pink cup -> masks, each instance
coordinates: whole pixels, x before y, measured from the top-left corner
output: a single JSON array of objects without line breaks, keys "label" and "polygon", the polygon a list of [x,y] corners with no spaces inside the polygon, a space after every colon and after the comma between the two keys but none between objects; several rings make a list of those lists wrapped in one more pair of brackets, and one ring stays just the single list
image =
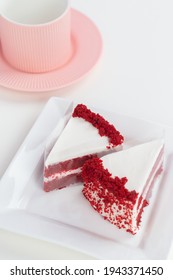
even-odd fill
[{"label": "pink cup", "polygon": [[0,40],[3,56],[10,65],[21,71],[32,73],[37,73],[48,72],[58,68],[68,62],[72,55],[71,32],[71,24],[69,0],[3,0],[0,19]]}]

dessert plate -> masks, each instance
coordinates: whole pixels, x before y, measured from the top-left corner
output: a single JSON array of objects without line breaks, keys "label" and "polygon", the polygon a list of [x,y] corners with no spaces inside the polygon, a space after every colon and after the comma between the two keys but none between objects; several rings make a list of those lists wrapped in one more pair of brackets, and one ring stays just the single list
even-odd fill
[{"label": "dessert plate", "polygon": [[76,10],[72,9],[71,11],[72,23],[72,36],[73,54],[70,60],[62,67],[50,72],[38,74],[33,74],[29,73],[21,72],[14,68],[9,65],[3,58],[1,48],[0,49],[0,85],[9,88],[22,91],[27,91],[40,92],[54,90],[62,88],[70,85],[76,82],[87,74],[94,66],[97,62],[101,54],[102,48],[102,40],[99,31],[95,25],[88,17]]},{"label": "dessert plate", "polygon": [[84,252],[99,259],[164,259],[167,257],[171,244],[173,233],[173,218],[168,214],[173,212],[172,198],[173,192],[172,181],[173,183],[173,173],[170,171],[173,167],[172,147],[173,135],[171,128],[162,126],[98,109],[94,109],[106,117],[106,119],[115,124],[124,136],[126,140],[126,144],[124,148],[148,141],[156,138],[163,137],[163,130],[165,130],[165,165],[163,174],[155,186],[149,206],[145,209],[141,229],[135,236],[118,229],[100,217],[97,212],[93,210],[81,193],[82,185],[77,184],[59,191],[53,191],[47,194],[43,190],[43,169],[45,148],[50,147],[50,136],[59,135],[67,121],[72,110],[72,102],[58,98],[51,98],[25,140],[0,182],[0,228],[40,239],[45,240]]}]

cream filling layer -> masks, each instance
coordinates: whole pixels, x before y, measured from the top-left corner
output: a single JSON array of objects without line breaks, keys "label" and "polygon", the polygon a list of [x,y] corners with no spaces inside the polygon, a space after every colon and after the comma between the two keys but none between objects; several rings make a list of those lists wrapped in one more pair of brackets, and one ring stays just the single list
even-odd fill
[{"label": "cream filling layer", "polygon": [[44,181],[45,183],[50,182],[53,180],[58,179],[58,180],[70,175],[80,174],[79,173],[81,172],[81,168],[77,168],[77,169],[66,171],[68,172],[64,172],[64,171],[60,173],[55,173],[52,175],[46,178],[44,178]]}]

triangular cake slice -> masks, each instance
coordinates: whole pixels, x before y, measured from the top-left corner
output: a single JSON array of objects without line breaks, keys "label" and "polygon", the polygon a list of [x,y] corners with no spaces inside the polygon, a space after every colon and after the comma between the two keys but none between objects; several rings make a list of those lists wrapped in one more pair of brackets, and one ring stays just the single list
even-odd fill
[{"label": "triangular cake slice", "polygon": [[148,205],[152,187],[157,176],[162,171],[163,155],[163,141],[159,139],[132,147],[132,148],[107,155],[101,158],[95,158],[90,160],[85,163],[82,169],[82,176],[84,183],[83,193],[93,208],[107,220],[119,228],[123,228],[130,233],[135,234],[139,228],[142,214],[144,207]]},{"label": "triangular cake slice", "polygon": [[50,191],[54,189],[59,189],[71,184],[77,182],[81,180],[81,168],[85,162],[87,160],[97,156],[101,156],[116,150],[117,146],[122,145],[124,138],[117,129],[100,115],[93,112],[84,105],[79,103],[75,108],[69,121],[54,146],[47,158],[45,162],[44,175],[44,191]]}]

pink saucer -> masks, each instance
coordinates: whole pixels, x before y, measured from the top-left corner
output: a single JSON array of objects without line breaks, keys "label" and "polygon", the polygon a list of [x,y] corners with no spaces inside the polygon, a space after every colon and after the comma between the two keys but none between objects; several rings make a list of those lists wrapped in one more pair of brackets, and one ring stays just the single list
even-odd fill
[{"label": "pink saucer", "polygon": [[98,29],[92,21],[87,17],[83,14],[73,9],[72,10],[72,38],[74,51],[72,57],[68,63],[62,67],[56,70],[47,73],[37,74],[32,74],[18,71],[10,66],[3,58],[2,54],[0,49],[0,85],[9,88],[17,90],[26,91],[30,91],[39,92],[54,90],[62,88],[68,86],[77,81],[86,75],[94,66],[97,62],[101,54],[102,48],[102,39]]}]

